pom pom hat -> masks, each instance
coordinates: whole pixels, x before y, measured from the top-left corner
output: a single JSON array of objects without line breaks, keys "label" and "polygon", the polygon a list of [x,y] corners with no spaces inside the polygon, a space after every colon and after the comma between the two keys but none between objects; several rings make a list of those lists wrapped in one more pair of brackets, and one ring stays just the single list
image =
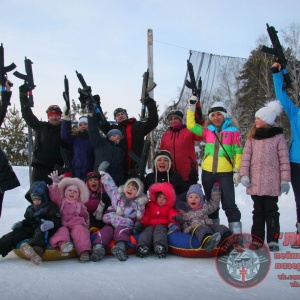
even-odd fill
[{"label": "pom pom hat", "polygon": [[255,117],[260,119],[272,126],[274,124],[276,117],[280,115],[282,111],[282,107],[279,101],[275,100],[273,101],[271,101],[264,106],[255,113]]},{"label": "pom pom hat", "polygon": [[215,112],[220,112],[224,117],[224,118],[228,117],[227,111],[226,107],[223,102],[217,101],[216,103],[215,101],[209,110],[208,112],[209,120],[210,118],[212,113]]}]

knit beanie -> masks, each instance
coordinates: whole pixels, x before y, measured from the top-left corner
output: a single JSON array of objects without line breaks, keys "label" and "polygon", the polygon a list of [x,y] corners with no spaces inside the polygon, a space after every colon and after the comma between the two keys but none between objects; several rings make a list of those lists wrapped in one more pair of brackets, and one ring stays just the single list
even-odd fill
[{"label": "knit beanie", "polygon": [[100,177],[99,173],[95,172],[91,172],[87,173],[85,180],[86,181],[90,180],[90,179],[94,178],[99,180],[100,178]]},{"label": "knit beanie", "polygon": [[201,184],[194,184],[190,186],[188,191],[186,195],[186,199],[188,199],[188,198],[191,193],[195,193],[199,195],[200,197],[200,204],[203,205],[204,203],[204,195],[203,193]]},{"label": "knit beanie", "polygon": [[228,117],[227,111],[226,107],[223,102],[218,101],[214,103],[213,104],[209,110],[208,112],[209,120],[210,118],[212,113],[215,112],[220,112],[224,117],[224,118]]},{"label": "knit beanie", "polygon": [[122,132],[120,130],[116,129],[110,129],[112,130],[108,131],[107,136],[109,138],[114,135],[116,134],[120,136],[121,139],[122,137]]},{"label": "knit beanie", "polygon": [[116,109],[115,110],[113,114],[114,114],[114,118],[115,118],[117,113],[121,112],[125,114],[128,119],[128,114],[126,109],[120,108],[118,108]]},{"label": "knit beanie", "polygon": [[255,113],[255,117],[256,117],[262,120],[268,124],[272,126],[274,124],[276,117],[280,115],[282,111],[282,107],[279,101],[275,100],[273,101],[267,102],[265,106],[260,109]]},{"label": "knit beanie", "polygon": [[73,189],[77,190],[78,194],[78,198],[80,194],[79,188],[75,185],[73,184],[69,185],[68,185],[65,190],[65,197],[67,197],[67,192],[72,189]]},{"label": "knit beanie", "polygon": [[83,122],[86,123],[88,123],[88,118],[85,116],[83,116],[79,118],[79,120],[78,125]]},{"label": "knit beanie", "polygon": [[57,105],[50,105],[46,111],[48,117],[54,114],[60,115],[61,117],[62,113],[62,112],[59,106]]},{"label": "knit beanie", "polygon": [[172,110],[168,113],[167,118],[168,122],[169,120],[172,116],[175,116],[179,118],[182,123],[183,121],[183,113],[181,111],[177,110]]}]

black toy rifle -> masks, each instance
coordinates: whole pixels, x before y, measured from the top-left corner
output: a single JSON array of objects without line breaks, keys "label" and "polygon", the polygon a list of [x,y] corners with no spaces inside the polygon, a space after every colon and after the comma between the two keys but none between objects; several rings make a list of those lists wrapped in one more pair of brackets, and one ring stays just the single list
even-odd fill
[{"label": "black toy rifle", "polygon": [[[85,107],[90,105],[91,103],[95,108],[95,112],[97,116],[98,123],[103,124],[107,122],[107,121],[101,107],[97,102],[95,98],[98,95],[94,96],[93,96],[91,92],[91,87],[87,85],[81,73],[78,73],[76,70],[76,74],[83,88],[78,88],[78,93],[79,91],[80,96],[79,100],[81,101],[81,108],[85,108]],[[98,100],[100,104],[100,97],[98,96],[99,98]],[[82,102],[82,99],[86,99],[84,100]]]},{"label": "black toy rifle", "polygon": [[65,89],[63,93],[63,97],[66,103],[66,107],[67,107],[65,114],[65,115],[69,115],[70,111],[70,107],[69,90],[69,85],[68,80],[65,74],[64,83],[64,89]]},{"label": "black toy rifle", "polygon": [[275,61],[279,62],[281,65],[283,72],[284,81],[284,85],[283,88],[285,89],[291,87],[291,80],[288,73],[287,72],[286,67],[287,63],[287,59],[286,59],[281,45],[277,35],[278,31],[277,32],[273,26],[269,26],[267,22],[267,29],[273,48],[270,48],[263,45],[261,48],[261,51],[267,54],[269,54],[275,56]]},{"label": "black toy rifle", "polygon": [[24,80],[27,87],[29,99],[29,103],[30,107],[34,107],[34,103],[33,98],[32,91],[35,87],[32,69],[32,62],[29,58],[28,60],[25,56],[24,65],[25,63],[25,69],[26,75],[24,74],[22,74],[17,71],[16,71],[12,74],[16,76],[16,77]]},{"label": "black toy rifle", "polygon": [[148,157],[150,149],[151,143],[149,135],[147,135],[145,141],[144,139],[144,143],[142,153],[140,158],[135,154],[132,151],[128,152],[129,157],[136,162],[136,167],[135,165],[136,171],[136,177],[142,180],[144,179],[145,175],[146,166],[148,161]]},{"label": "black toy rifle", "polygon": [[140,115],[141,120],[143,120],[145,119],[146,105],[144,104],[144,100],[148,97],[148,93],[153,90],[156,86],[156,84],[154,81],[149,87],[149,69],[147,69],[147,70],[143,75],[142,91],[141,96],[142,103],[141,116]]},{"label": "black toy rifle", "polygon": [[[0,51],[0,77],[1,83],[0,81],[1,87],[1,96],[0,103],[2,103],[3,95],[3,93],[6,89],[5,84],[7,81],[7,72],[9,72],[16,68],[16,64],[12,63],[8,66],[5,67],[4,64],[4,48],[2,43],[1,42]],[[8,82],[9,86],[13,86],[13,84]],[[9,104],[10,106],[10,103]]]},{"label": "black toy rifle", "polygon": [[192,94],[197,97],[197,101],[196,99],[194,103],[191,104],[195,104],[196,102],[196,110],[195,114],[196,122],[199,124],[203,122],[203,117],[200,102],[201,93],[202,87],[202,81],[201,76],[198,81],[198,86],[196,83],[193,67],[192,63],[189,62],[189,60],[187,60],[187,67],[190,79],[190,81],[186,79],[185,84],[188,88],[192,90]]}]

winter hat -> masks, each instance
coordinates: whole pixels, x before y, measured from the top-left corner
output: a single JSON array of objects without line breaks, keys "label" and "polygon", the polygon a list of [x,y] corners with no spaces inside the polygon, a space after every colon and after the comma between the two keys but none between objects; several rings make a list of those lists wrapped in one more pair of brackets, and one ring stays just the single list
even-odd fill
[{"label": "winter hat", "polygon": [[79,118],[79,120],[78,125],[83,122],[88,123],[88,118],[85,116],[83,116]]},{"label": "winter hat", "polygon": [[116,129],[110,129],[112,130],[108,131],[107,136],[109,138],[114,135],[116,134],[120,136],[121,139],[122,137],[122,132],[120,130]]},{"label": "winter hat", "polygon": [[79,194],[78,196],[80,196],[80,193],[79,189],[76,185],[72,184],[70,185],[68,185],[65,190],[65,198],[67,196],[67,192],[72,189],[77,190],[77,191]]},{"label": "winter hat", "polygon": [[274,125],[274,120],[275,122],[276,117],[280,115],[282,111],[282,107],[279,101],[275,100],[273,101],[267,102],[265,106],[260,109],[255,113],[255,117],[256,117],[262,120],[268,124],[270,125]]},{"label": "winter hat", "polygon": [[99,180],[100,178],[100,177],[99,173],[95,172],[91,172],[87,173],[85,180],[86,181],[90,180],[90,179],[94,178]]},{"label": "winter hat", "polygon": [[169,171],[171,167],[172,161],[172,157],[170,152],[166,150],[159,150],[154,156],[154,166],[156,169],[156,164],[158,159],[163,157],[168,159],[169,161],[169,167],[167,171]]},{"label": "winter hat", "polygon": [[203,205],[204,203],[204,195],[203,193],[201,184],[194,184],[190,186],[188,191],[186,195],[186,199],[188,199],[188,197],[191,193],[195,193],[199,195],[200,197],[200,205]]},{"label": "winter hat", "polygon": [[62,115],[62,112],[59,106],[57,105],[50,105],[46,111],[48,117],[54,114],[61,115]]},{"label": "winter hat", "polygon": [[39,200],[43,202],[43,196],[39,194],[35,193],[30,193],[30,196],[32,201],[35,200]]},{"label": "winter hat", "polygon": [[181,111],[177,110],[172,110],[168,113],[167,118],[168,122],[170,118],[170,117],[175,116],[179,118],[182,123],[183,119],[183,113]]},{"label": "winter hat", "polygon": [[224,118],[228,117],[227,111],[226,107],[223,102],[218,101],[214,103],[213,104],[210,108],[208,112],[209,120],[210,118],[212,113],[215,112],[220,112],[224,117]]},{"label": "winter hat", "polygon": [[126,109],[121,108],[117,108],[117,110],[116,108],[114,112],[113,115],[114,113],[114,118],[115,118],[117,113],[121,112],[125,114],[128,119],[128,114],[126,110]]}]

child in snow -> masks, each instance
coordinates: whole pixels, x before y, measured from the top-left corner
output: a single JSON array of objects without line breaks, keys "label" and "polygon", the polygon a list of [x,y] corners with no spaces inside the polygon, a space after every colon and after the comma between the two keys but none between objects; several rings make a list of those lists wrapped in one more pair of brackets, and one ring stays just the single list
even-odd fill
[{"label": "child in snow", "polygon": [[99,172],[89,172],[86,177],[86,184],[88,188],[90,193],[89,200],[85,204],[89,213],[90,217],[90,228],[94,227],[98,228],[102,228],[105,224],[102,220],[104,214],[107,209],[111,204],[111,201],[106,192],[101,182]]},{"label": "child in snow", "polygon": [[[219,182],[221,193],[221,203],[229,223],[229,227],[233,233],[242,233],[241,213],[235,202],[235,191],[234,187],[238,186],[240,181],[239,170],[242,156],[241,135],[236,123],[233,118],[229,117],[224,103],[220,102],[215,102],[210,108],[208,112],[209,119],[206,123],[204,127],[195,123],[195,112],[196,104],[194,104],[197,97],[193,96],[189,99],[189,104],[187,112],[187,128],[194,133],[203,137],[206,143],[204,153],[204,157],[201,165],[202,169],[201,180],[207,200],[211,198],[211,193],[214,182]],[[219,224],[219,207],[210,217],[213,219],[214,223]]]},{"label": "child in snow", "polygon": [[52,179],[53,183],[49,188],[50,197],[53,202],[56,203],[60,210],[62,221],[62,225],[55,234],[51,237],[50,241],[51,247],[60,249],[62,255],[67,255],[73,248],[72,240],[77,253],[78,253],[80,262],[86,262],[90,260],[89,256],[91,249],[89,226],[89,214],[84,204],[89,200],[89,192],[84,182],[78,178],[72,178],[66,177],[60,180],[57,171],[54,171],[48,176]]},{"label": "child in snow", "polygon": [[42,262],[42,258],[48,243],[48,238],[52,236],[61,225],[59,209],[50,199],[48,193],[48,188],[46,182],[42,181],[35,181],[32,185],[24,197],[32,204],[25,209],[24,220],[18,222],[12,225],[12,231],[1,237],[0,242],[0,254],[4,257],[17,246],[18,243],[28,238],[28,242],[21,244],[21,251],[26,257],[30,258],[33,263],[37,265]]},{"label": "child in snow", "polygon": [[219,184],[215,182],[211,194],[211,199],[207,202],[205,202],[201,184],[197,184],[191,185],[187,193],[187,202],[177,201],[175,206],[181,215],[173,218],[182,224],[183,233],[190,233],[196,236],[202,248],[209,252],[219,245],[221,241],[225,239],[231,235],[231,231],[226,226],[222,225],[214,224],[208,215],[214,212],[219,206],[221,195],[219,188]]},{"label": "child in snow", "polygon": [[148,254],[153,245],[154,252],[158,255],[159,258],[165,258],[168,251],[168,243],[167,234],[169,223],[175,223],[173,217],[179,214],[177,210],[174,208],[176,197],[175,191],[173,185],[167,182],[162,183],[156,183],[150,186],[149,192],[150,196],[150,200],[146,206],[144,217],[136,223],[132,233],[138,233],[142,230],[137,243],[137,251],[136,255],[139,257],[143,257]]},{"label": "child in snow", "polygon": [[[247,188],[246,193],[251,196],[254,204],[253,217],[253,223],[251,231],[253,241],[258,247],[265,239],[265,223],[267,226],[267,241],[270,251],[279,251],[278,240],[280,230],[278,206],[278,196],[289,191],[290,171],[289,153],[286,140],[283,133],[283,129],[277,126],[274,122],[276,117],[280,115],[282,108],[278,100],[269,102],[265,107],[258,110],[255,115],[255,122],[249,132],[247,140],[244,149],[241,166],[240,173],[242,177],[240,182]],[[259,238],[256,244],[256,237]]]},{"label": "child in snow", "polygon": [[110,241],[113,239],[116,244],[111,249],[112,253],[121,261],[126,261],[128,256],[126,252],[128,247],[128,242],[130,242],[130,237],[131,231],[136,221],[142,218],[144,213],[146,203],[148,202],[148,198],[143,192],[143,183],[137,178],[131,178],[127,180],[123,186],[117,187],[109,174],[105,172],[109,164],[106,162],[102,162],[99,168],[99,172],[101,176],[101,180],[107,193],[111,200],[111,205],[107,210],[103,217],[103,220],[106,224],[101,230],[92,236],[93,244],[93,248],[91,258],[91,260],[96,261],[100,260],[108,249]]}]

